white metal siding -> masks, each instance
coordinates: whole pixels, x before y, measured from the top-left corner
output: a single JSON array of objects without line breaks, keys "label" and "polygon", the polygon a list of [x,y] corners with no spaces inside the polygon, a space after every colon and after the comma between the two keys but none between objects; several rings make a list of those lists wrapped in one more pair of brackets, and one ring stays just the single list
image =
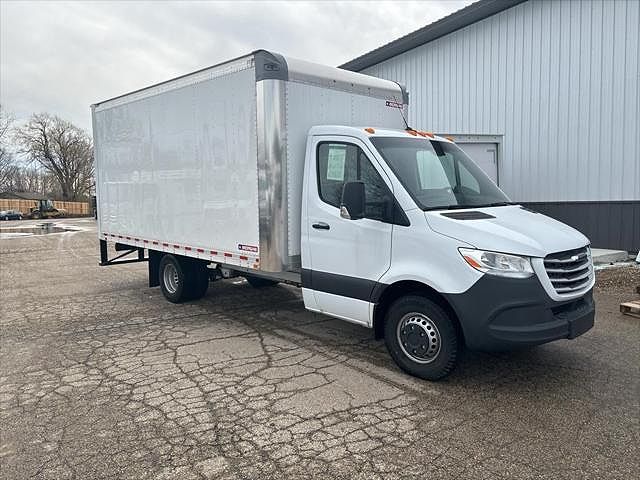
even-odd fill
[{"label": "white metal siding", "polygon": [[640,200],[640,3],[636,0],[559,0],[553,1],[531,0],[364,70],[368,74],[405,83],[410,95],[410,124],[417,128],[438,132],[465,134],[504,134],[504,140],[499,169],[500,185],[513,200],[524,201]]}]

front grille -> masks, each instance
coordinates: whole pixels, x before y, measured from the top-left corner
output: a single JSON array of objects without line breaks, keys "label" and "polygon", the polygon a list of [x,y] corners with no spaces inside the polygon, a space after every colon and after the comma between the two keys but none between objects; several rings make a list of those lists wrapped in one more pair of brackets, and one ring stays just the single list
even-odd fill
[{"label": "front grille", "polygon": [[544,262],[545,270],[552,285],[557,293],[563,295],[570,294],[583,289],[590,283],[593,273],[592,264],[587,246],[577,249],[554,253],[545,257]]}]

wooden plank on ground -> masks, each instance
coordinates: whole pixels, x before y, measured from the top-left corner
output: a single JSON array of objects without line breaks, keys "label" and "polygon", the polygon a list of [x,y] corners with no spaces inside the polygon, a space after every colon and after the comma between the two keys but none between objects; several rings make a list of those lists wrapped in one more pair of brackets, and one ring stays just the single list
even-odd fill
[{"label": "wooden plank on ground", "polygon": [[640,301],[631,301],[620,304],[620,311],[624,314],[640,318]]}]

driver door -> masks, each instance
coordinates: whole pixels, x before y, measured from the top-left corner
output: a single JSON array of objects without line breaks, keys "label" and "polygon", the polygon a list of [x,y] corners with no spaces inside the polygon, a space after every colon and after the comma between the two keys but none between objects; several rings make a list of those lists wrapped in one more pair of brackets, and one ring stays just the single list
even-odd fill
[{"label": "driver door", "polygon": [[[308,166],[306,205],[303,216],[303,236],[306,232],[306,244],[303,250],[303,289],[306,299],[312,293],[316,306],[308,308],[343,319],[370,326],[372,292],[378,281],[390,266],[393,210],[395,206],[390,182],[367,147],[357,139],[343,136],[331,137],[314,137],[311,147],[313,151],[313,164]],[[340,209],[343,185],[351,181],[362,181],[365,185],[365,218],[354,220],[341,218]]]}]

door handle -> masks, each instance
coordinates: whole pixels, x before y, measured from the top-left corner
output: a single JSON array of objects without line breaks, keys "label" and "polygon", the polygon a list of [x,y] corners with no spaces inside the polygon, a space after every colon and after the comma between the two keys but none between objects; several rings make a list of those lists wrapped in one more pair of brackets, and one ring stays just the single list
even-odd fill
[{"label": "door handle", "polygon": [[313,229],[328,230],[330,229],[330,225],[324,222],[320,222],[312,224]]}]

